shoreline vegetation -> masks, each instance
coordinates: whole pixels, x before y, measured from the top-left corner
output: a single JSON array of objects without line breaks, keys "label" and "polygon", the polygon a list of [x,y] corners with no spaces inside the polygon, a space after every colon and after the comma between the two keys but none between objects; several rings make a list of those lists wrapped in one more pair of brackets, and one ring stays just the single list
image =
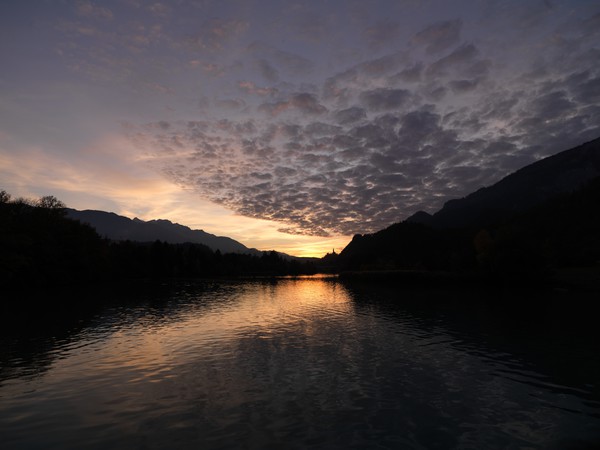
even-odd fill
[{"label": "shoreline vegetation", "polygon": [[[437,214],[418,213],[403,221],[371,234],[357,234],[341,253],[330,253],[319,259],[287,257],[274,251],[247,253],[223,253],[200,243],[170,243],[163,241],[112,240],[101,237],[93,226],[67,216],[67,206],[52,195],[35,199],[13,198],[5,191],[0,191],[0,286],[5,291],[148,281],[266,278],[324,273],[336,275],[343,281],[395,284],[415,288],[481,288],[489,290],[506,287],[598,291],[600,286],[600,195],[600,138],[583,145],[537,162],[506,177],[495,185],[480,190],[462,199],[449,201]],[[570,175],[581,174],[566,183],[561,177],[565,167]]]},{"label": "shoreline vegetation", "polygon": [[6,191],[0,191],[0,285],[5,289],[17,289],[40,288],[133,280],[152,280],[178,278],[209,278],[218,277],[313,274],[318,271],[313,262],[294,259],[287,259],[272,251],[260,254],[222,253],[201,244],[172,244],[160,241],[149,242],[113,241],[103,238],[90,226],[65,216],[65,204],[51,195],[36,200],[19,198],[14,201]]},{"label": "shoreline vegetation", "polygon": [[[569,232],[566,222],[574,214],[558,216],[552,226],[532,231],[545,215],[556,210],[555,205],[549,204],[489,230],[436,230],[425,225],[402,222],[372,235],[359,235],[339,254],[333,253],[311,262],[283,258],[274,251],[254,255],[216,252],[201,244],[171,244],[159,241],[151,242],[114,241],[101,238],[91,226],[65,216],[65,204],[51,195],[37,200],[12,198],[4,190],[0,194],[0,282],[5,290],[23,290],[87,284],[185,280],[236,278],[253,279],[309,275],[324,273],[336,276],[342,281],[395,284],[408,287],[476,288],[519,287],[596,291],[600,290],[600,265],[594,262],[597,250],[597,231],[591,234],[571,231],[552,242],[547,238],[549,228],[556,236],[555,227]],[[595,181],[569,199],[561,198],[561,205],[580,204],[583,196],[586,209],[598,196],[600,182]],[[590,229],[598,222],[593,220],[585,226]],[[568,264],[559,265],[559,257]]]},{"label": "shoreline vegetation", "polygon": [[340,280],[350,282],[389,284],[413,288],[442,288],[446,289],[495,288],[525,288],[593,292],[600,291],[600,266],[593,267],[577,267],[555,270],[542,276],[532,277],[507,276],[503,277],[495,276],[479,271],[465,271],[461,272],[416,270],[367,270],[341,271],[338,276]]}]

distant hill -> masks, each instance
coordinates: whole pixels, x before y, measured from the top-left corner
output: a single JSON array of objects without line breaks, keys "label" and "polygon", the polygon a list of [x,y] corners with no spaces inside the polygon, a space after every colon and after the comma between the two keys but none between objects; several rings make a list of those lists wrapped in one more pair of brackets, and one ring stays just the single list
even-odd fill
[{"label": "distant hill", "polygon": [[525,167],[507,176],[492,186],[483,188],[463,198],[448,201],[441,210],[432,215],[420,211],[405,220],[410,223],[419,223],[438,228],[480,227],[489,225],[539,204],[560,194],[572,192],[594,178],[600,176],[600,138],[574,148],[543,159]]},{"label": "distant hill", "polygon": [[249,248],[239,242],[228,237],[217,236],[200,230],[193,230],[188,227],[162,219],[146,221],[136,218],[132,219],[109,212],[90,210],[79,211],[72,209],[67,209],[67,217],[77,220],[94,228],[100,236],[117,241],[123,241],[127,240],[139,242],[152,242],[158,240],[173,244],[192,243],[205,245],[214,251],[218,250],[222,253],[231,253],[250,254],[260,256],[263,252],[253,248]]},{"label": "distant hill", "polygon": [[[162,220],[146,222],[99,211],[83,211],[67,210],[62,202],[50,195],[36,200],[19,198],[12,200],[10,194],[0,190],[0,284],[4,291],[41,288],[62,287],[84,286],[90,284],[120,282],[131,280],[161,280],[248,276],[268,276],[314,274],[317,270],[315,262],[283,256],[274,251],[262,252],[248,248],[228,238],[221,238]],[[118,239],[103,239],[88,222],[97,221],[103,231],[112,230]],[[55,300],[45,294],[35,306],[51,307],[54,301],[64,305],[62,293]],[[206,245],[199,243],[200,238],[224,249],[248,250],[244,253],[214,251]],[[8,306],[0,300],[0,310]],[[137,242],[124,238],[142,239]],[[165,239],[178,242],[168,243]]]}]

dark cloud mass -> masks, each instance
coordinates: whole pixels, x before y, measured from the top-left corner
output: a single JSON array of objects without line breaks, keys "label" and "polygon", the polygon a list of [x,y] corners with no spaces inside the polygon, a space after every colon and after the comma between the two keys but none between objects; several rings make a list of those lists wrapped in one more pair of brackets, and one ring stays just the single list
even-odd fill
[{"label": "dark cloud mass", "polygon": [[[546,8],[522,7],[515,22],[489,4],[479,21],[464,15],[413,27],[397,18],[356,18],[342,25],[333,14],[317,17],[304,5],[295,5],[299,12],[292,26],[298,36],[287,35],[278,42],[257,37],[232,58],[222,56],[218,66],[249,69],[239,78],[236,71],[223,69],[218,76],[229,88],[216,93],[202,110],[203,120],[159,120],[127,130],[131,137],[145,149],[153,165],[178,184],[243,215],[280,222],[285,233],[325,236],[372,232],[399,221],[421,209],[433,212],[451,198],[461,197],[533,161],[600,135],[600,71],[598,64],[598,15],[559,20],[557,8]],[[205,29],[194,36],[193,43],[211,53],[250,32],[252,26],[246,20],[207,20]],[[336,26],[356,27],[344,52],[328,41],[337,43]],[[310,45],[329,48],[324,55],[306,50]],[[95,13],[109,20],[108,15],[97,9]]]},{"label": "dark cloud mass", "polygon": [[343,110],[337,111],[334,116],[335,120],[340,124],[347,124],[355,122],[364,119],[367,117],[365,109],[358,107],[354,106]]},{"label": "dark cloud mass", "polygon": [[409,91],[402,89],[395,89],[379,88],[361,93],[360,98],[364,105],[369,109],[377,111],[393,109],[398,109],[409,99],[410,95]]}]

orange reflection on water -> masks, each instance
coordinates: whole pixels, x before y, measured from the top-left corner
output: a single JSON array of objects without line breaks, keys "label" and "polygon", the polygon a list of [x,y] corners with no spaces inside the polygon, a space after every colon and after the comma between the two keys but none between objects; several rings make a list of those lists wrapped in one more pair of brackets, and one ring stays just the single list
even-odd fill
[{"label": "orange reflection on water", "polygon": [[[314,277],[242,282],[224,282],[208,288],[192,287],[181,292],[159,306],[144,305],[138,308],[131,306],[110,310],[99,320],[100,326],[85,330],[73,341],[77,345],[67,345],[58,350],[50,369],[44,376],[43,385],[50,401],[54,402],[56,393],[67,396],[76,388],[77,405],[70,406],[73,413],[89,424],[115,423],[107,414],[136,414],[141,402],[156,402],[164,409],[155,411],[158,416],[182,401],[204,401],[212,416],[218,417],[222,409],[235,408],[252,397],[250,393],[298,376],[314,377],[307,370],[303,361],[329,357],[322,353],[333,342],[337,353],[350,361],[357,357],[351,352],[350,340],[339,331],[351,329],[357,320],[348,291],[335,280]],[[128,424],[116,425],[125,433]]]},{"label": "orange reflection on water", "polygon": [[85,363],[88,369],[106,372],[131,369],[137,372],[136,377],[144,376],[140,372],[148,371],[147,377],[156,376],[156,371],[172,365],[185,363],[217,352],[230,351],[237,341],[245,337],[268,339],[278,335],[295,333],[308,338],[331,321],[352,322],[353,310],[349,294],[343,286],[334,280],[317,276],[237,283],[225,283],[209,291],[188,292],[188,299],[178,299],[173,309],[158,315],[151,310],[133,320],[129,317],[125,323],[115,325],[100,342],[94,344],[94,360]]}]

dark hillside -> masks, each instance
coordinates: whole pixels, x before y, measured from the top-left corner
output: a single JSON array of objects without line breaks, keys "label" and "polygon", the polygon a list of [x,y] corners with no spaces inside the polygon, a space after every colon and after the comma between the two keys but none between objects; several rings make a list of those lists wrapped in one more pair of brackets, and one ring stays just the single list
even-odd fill
[{"label": "dark hillside", "polygon": [[33,285],[39,286],[82,282],[93,279],[104,270],[106,261],[106,249],[102,240],[92,228],[65,217],[64,205],[58,201],[55,206],[46,207],[42,200],[54,197],[44,197],[37,203],[25,200],[0,202],[0,280],[5,286],[9,285],[26,287]]},{"label": "dark hillside", "polygon": [[492,186],[483,188],[461,199],[452,200],[446,203],[442,209],[431,216],[419,212],[406,220],[425,224],[440,228],[477,227],[488,226],[512,215],[542,203],[558,195],[575,191],[587,182],[600,175],[600,138],[577,147],[546,158],[525,167],[507,176]]},{"label": "dark hillside", "polygon": [[[32,288],[45,289],[57,286],[70,286],[109,282],[135,280],[156,280],[176,278],[200,278],[230,276],[258,276],[291,275],[312,273],[316,270],[312,262],[286,258],[273,251],[256,254],[238,253],[225,253],[211,250],[208,246],[194,243],[173,244],[158,240],[152,242],[116,241],[101,238],[91,226],[67,217],[65,205],[50,195],[37,200],[18,199],[13,201],[5,191],[0,191],[0,286],[6,289],[23,291]],[[103,212],[102,216],[113,222],[124,221],[118,216]],[[169,223],[167,227],[171,229],[173,224]]]},{"label": "dark hillside", "polygon": [[432,216],[425,213],[419,213],[402,222],[370,235],[357,235],[340,254],[337,262],[340,270],[475,270],[505,279],[536,279],[547,277],[554,269],[569,267],[590,267],[600,264],[600,139],[545,159],[515,172],[490,188],[484,188],[462,199],[447,203],[443,209]]},{"label": "dark hillside", "polygon": [[474,255],[473,250],[469,245],[469,236],[457,230],[444,231],[431,228],[421,224],[403,222],[391,226],[374,234],[356,235],[340,254],[338,259],[340,266],[343,270],[390,270],[394,269],[417,270],[445,270],[451,267],[459,268],[471,266]]}]

